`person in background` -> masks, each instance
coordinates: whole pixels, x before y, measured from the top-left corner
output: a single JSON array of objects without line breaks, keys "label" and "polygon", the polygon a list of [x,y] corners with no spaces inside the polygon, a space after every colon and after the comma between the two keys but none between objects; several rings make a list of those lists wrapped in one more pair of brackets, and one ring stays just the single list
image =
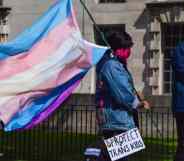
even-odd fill
[{"label": "person in background", "polygon": [[[97,75],[97,79],[96,100],[98,108],[98,119],[97,117],[99,123],[100,129],[105,139],[109,138],[126,131],[136,127],[136,124],[138,127],[138,118],[136,108],[143,107],[149,109],[150,107],[148,102],[144,100],[140,100],[140,98],[134,87],[132,76],[127,67],[127,60],[131,54],[131,49],[133,45],[132,38],[128,33],[124,32],[122,33],[114,32],[110,34],[107,40],[111,47],[111,50],[107,51],[107,52],[98,64],[96,69]],[[127,157],[120,160],[123,161],[127,160]]]},{"label": "person in background", "polygon": [[184,161],[184,43],[182,43],[178,45],[174,51],[172,59],[173,75],[173,81],[172,100],[172,108],[174,116],[175,116],[177,128],[177,145],[176,154],[174,160],[175,161]]}]

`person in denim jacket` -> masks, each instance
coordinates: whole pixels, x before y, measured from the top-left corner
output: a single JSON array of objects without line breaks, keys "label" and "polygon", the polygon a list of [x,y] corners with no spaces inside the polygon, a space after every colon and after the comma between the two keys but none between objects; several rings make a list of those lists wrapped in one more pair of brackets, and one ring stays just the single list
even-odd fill
[{"label": "person in denim jacket", "polygon": [[[97,82],[96,99],[98,106],[98,121],[100,126],[100,130],[102,131],[104,138],[108,138],[131,129],[136,127],[133,116],[134,110],[140,106],[145,106],[143,107],[149,108],[149,104],[145,101],[140,101],[135,90],[132,77],[130,73],[127,68],[127,60],[131,53],[131,48],[133,44],[132,40],[129,34],[125,32],[121,33],[114,32],[107,38],[113,52],[112,53],[110,49],[104,56],[98,64],[96,69],[97,75]],[[125,158],[121,160],[126,160]]]}]

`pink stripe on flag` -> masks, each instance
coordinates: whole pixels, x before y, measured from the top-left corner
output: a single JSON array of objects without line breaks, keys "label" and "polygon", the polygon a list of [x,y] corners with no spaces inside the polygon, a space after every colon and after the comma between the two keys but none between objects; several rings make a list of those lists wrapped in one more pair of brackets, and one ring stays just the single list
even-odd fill
[{"label": "pink stripe on flag", "polygon": [[7,101],[7,102],[0,106],[0,117],[6,125],[6,123],[8,123],[14,114],[21,109],[22,111],[21,107],[25,107],[29,105],[30,102],[31,104],[32,99],[37,98],[38,98],[41,96],[47,95],[52,89],[60,85],[65,83],[76,75],[80,73],[82,71],[81,68],[87,68],[90,66],[90,62],[88,62],[88,59],[87,54],[82,54],[81,56],[65,66],[65,68],[56,75],[51,78],[52,79],[47,80],[46,79],[44,83],[42,83],[33,89],[30,90],[25,93],[11,97],[13,98]]},{"label": "pink stripe on flag", "polygon": [[[5,60],[1,60],[0,63],[0,68],[1,70],[0,75],[0,80],[8,78],[14,75],[25,71],[31,68],[35,65],[40,63],[44,60],[47,59],[48,56],[53,54],[62,43],[70,36],[73,31],[72,32],[71,27],[75,27],[73,24],[73,20],[70,16],[66,21],[61,24],[53,29],[48,35],[48,36],[44,38],[39,42],[35,45],[33,47],[30,51],[23,53],[19,54],[15,56],[10,57]],[[73,28],[72,28],[73,30],[75,29]]]}]

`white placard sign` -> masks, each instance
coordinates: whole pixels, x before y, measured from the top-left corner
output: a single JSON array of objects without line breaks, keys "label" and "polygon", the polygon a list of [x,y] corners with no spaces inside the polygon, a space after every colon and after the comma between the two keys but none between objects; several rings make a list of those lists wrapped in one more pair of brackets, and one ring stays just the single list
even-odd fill
[{"label": "white placard sign", "polygon": [[111,138],[104,140],[105,143],[109,154],[112,161],[114,161],[127,156],[134,153],[139,151],[143,149],[145,149],[145,145],[140,134],[138,129],[136,128],[135,128],[128,131],[117,135]]}]

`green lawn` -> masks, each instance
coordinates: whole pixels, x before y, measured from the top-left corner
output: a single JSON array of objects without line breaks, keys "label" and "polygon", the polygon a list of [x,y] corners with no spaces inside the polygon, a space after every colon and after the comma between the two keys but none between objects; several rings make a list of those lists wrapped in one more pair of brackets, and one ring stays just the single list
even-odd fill
[{"label": "green lawn", "polygon": [[158,139],[152,138],[144,138],[144,141],[146,145],[146,149],[132,156],[130,160],[133,161],[173,161],[173,156],[175,152],[176,144],[176,140],[170,139],[162,139],[156,138]]},{"label": "green lawn", "polygon": [[[81,134],[75,134],[56,132],[51,131],[43,132],[40,130],[35,130],[33,131],[19,132],[9,133],[3,134],[5,133],[0,133],[0,151],[5,153],[5,157],[0,159],[0,160],[4,161],[8,158],[13,159],[18,159],[15,161],[21,161],[20,159],[26,160],[30,161],[31,160],[41,159],[41,161],[47,160],[52,161],[56,160],[73,161],[83,161],[83,152],[86,146],[90,144],[95,142],[97,138],[95,135]],[[130,157],[130,161],[172,161],[172,157],[173,157],[176,146],[175,140],[169,139],[161,139],[145,138],[144,140],[146,145],[146,149]]]}]

